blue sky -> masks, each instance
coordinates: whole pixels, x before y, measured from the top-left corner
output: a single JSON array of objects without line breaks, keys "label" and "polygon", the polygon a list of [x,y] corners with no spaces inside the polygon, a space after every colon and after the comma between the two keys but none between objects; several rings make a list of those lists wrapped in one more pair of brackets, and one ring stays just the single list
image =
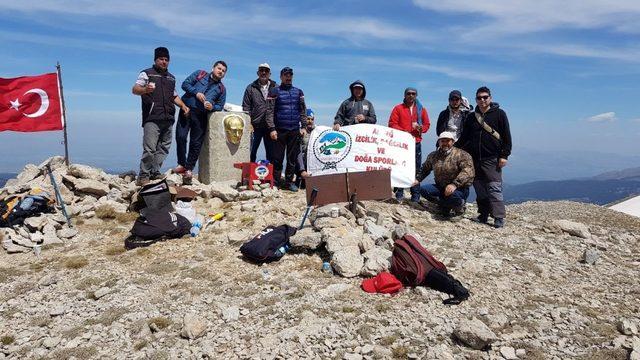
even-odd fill
[{"label": "blue sky", "polygon": [[[56,61],[62,62],[65,97],[67,102],[72,160],[112,169],[136,169],[141,151],[140,100],[129,92],[138,72],[152,64],[154,47],[165,46],[171,50],[170,70],[181,81],[195,69],[209,70],[214,60],[223,59],[229,64],[227,76],[228,102],[239,104],[246,85],[255,79],[256,65],[267,60],[275,70],[287,65],[295,68],[294,84],[304,90],[308,105],[315,110],[319,124],[330,124],[341,100],[348,96],[347,84],[359,78],[367,85],[367,97],[374,103],[380,124],[386,124],[391,108],[401,101],[404,87],[415,86],[434,123],[446,103],[448,91],[458,88],[471,100],[477,87],[487,85],[510,118],[514,142],[513,165],[526,166],[526,149],[584,156],[591,153],[608,154],[625,159],[639,153],[640,109],[635,102],[640,89],[640,21],[640,2],[626,0],[607,2],[594,0],[485,1],[326,1],[322,2],[184,1],[31,1],[11,2],[2,0],[0,6],[3,17],[0,29],[1,78],[53,72]],[[61,133],[20,134],[5,132],[0,133],[1,171],[17,171],[25,162],[40,162],[47,154],[62,153]],[[640,166],[632,159],[615,166]],[[433,128],[423,142],[434,143]],[[166,166],[175,162],[174,148]]]}]

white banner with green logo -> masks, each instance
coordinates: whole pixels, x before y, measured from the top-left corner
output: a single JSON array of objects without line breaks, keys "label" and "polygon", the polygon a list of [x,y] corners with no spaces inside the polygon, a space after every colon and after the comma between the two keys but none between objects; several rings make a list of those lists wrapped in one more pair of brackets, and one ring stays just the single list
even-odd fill
[{"label": "white banner with green logo", "polygon": [[412,135],[406,132],[379,125],[365,124],[359,124],[350,126],[343,126],[338,132],[327,126],[317,126],[310,135],[307,157],[307,171],[312,175],[320,175],[350,172],[386,169],[391,169],[391,185],[394,187],[409,188],[415,179],[415,140]]}]

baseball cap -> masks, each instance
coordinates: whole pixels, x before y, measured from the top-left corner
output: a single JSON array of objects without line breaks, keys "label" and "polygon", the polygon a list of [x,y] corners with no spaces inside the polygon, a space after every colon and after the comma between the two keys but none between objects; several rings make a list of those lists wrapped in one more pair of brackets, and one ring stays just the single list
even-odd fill
[{"label": "baseball cap", "polygon": [[388,272],[382,272],[372,278],[366,279],[362,282],[361,286],[364,291],[370,293],[376,293],[393,294],[397,292],[403,288],[402,283],[392,274]]},{"label": "baseball cap", "polygon": [[285,67],[281,70],[280,74],[282,75],[286,73],[289,73],[293,75],[293,69],[289,67]]},{"label": "baseball cap", "polygon": [[455,135],[453,132],[445,131],[439,135],[438,139],[451,139],[455,141]]},{"label": "baseball cap", "polygon": [[454,90],[450,92],[449,97],[450,100],[457,97],[458,98],[462,99],[462,95],[460,91],[458,90]]},{"label": "baseball cap", "polygon": [[262,68],[266,68],[270,70],[270,65],[267,63],[262,63],[258,65],[258,69]]}]

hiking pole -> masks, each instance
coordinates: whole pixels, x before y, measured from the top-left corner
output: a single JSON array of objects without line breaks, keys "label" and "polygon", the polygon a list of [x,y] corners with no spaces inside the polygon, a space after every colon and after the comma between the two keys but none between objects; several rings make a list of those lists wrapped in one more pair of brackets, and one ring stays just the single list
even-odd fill
[{"label": "hiking pole", "polygon": [[70,217],[69,217],[62,197],[54,177],[49,163],[47,163],[46,166],[47,171],[49,174],[50,180],[54,189],[56,199],[61,206],[61,210],[67,221],[68,227],[71,228],[73,227],[71,223]]},{"label": "hiking pole", "polygon": [[310,197],[310,201],[308,202],[306,210],[302,219],[302,221],[300,225],[299,230],[303,228],[304,224],[313,204],[315,201],[318,192],[318,188],[313,188]]}]

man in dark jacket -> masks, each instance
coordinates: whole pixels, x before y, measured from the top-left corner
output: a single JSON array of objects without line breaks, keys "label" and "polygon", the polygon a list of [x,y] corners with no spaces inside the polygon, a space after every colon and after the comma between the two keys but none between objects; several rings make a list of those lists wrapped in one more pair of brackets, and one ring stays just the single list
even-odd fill
[{"label": "man in dark jacket", "polygon": [[473,157],[476,176],[473,184],[476,192],[479,216],[477,220],[482,223],[487,223],[490,214],[494,218],[494,226],[498,228],[504,227],[506,212],[503,200],[502,187],[502,170],[507,164],[508,158],[511,153],[512,145],[509,123],[506,113],[497,104],[492,102],[490,88],[482,87],[476,91],[476,99],[477,105],[475,112],[469,113],[465,119],[461,136],[455,146],[465,149]]},{"label": "man in dark jacket", "polygon": [[449,95],[449,106],[439,114],[436,127],[436,135],[440,135],[444,131],[452,132],[455,135],[454,142],[461,136],[464,120],[471,109],[466,108],[463,104],[461,91],[457,90],[452,90]]},{"label": "man in dark jacket", "polygon": [[[306,108],[303,90],[292,86],[293,70],[287,66],[280,71],[281,84],[271,89],[267,99],[268,104],[266,121],[273,149],[274,178],[280,186],[291,191],[297,191],[298,187],[292,182],[295,171],[296,161],[300,151],[300,137],[305,134],[306,116]],[[286,153],[287,163],[285,174],[285,184],[280,180],[283,167],[285,153]]]},{"label": "man in dark jacket", "polygon": [[338,110],[334,119],[334,130],[338,130],[342,126],[352,125],[360,123],[364,123],[375,124],[377,120],[374,108],[372,103],[365,99],[366,95],[366,89],[362,81],[358,80],[349,85],[351,95],[349,98],[343,101]]},{"label": "man in dark jacket", "polygon": [[269,130],[266,122],[267,104],[267,98],[270,90],[276,86],[276,82],[270,79],[270,67],[268,63],[263,63],[258,66],[257,76],[259,77],[255,81],[248,85],[245,91],[242,104],[243,110],[249,114],[253,130],[251,139],[250,162],[256,162],[257,151],[263,139],[265,144],[265,151],[267,160],[272,161],[272,154],[271,143],[268,138],[269,134]]},{"label": "man in dark jacket", "polygon": [[[177,159],[178,165],[174,170],[175,173],[182,174],[184,184],[191,184],[193,170],[199,157],[208,123],[208,112],[223,111],[226,100],[226,90],[222,82],[228,68],[224,61],[215,61],[210,74],[203,70],[197,70],[187,77],[182,84],[182,88],[185,92],[181,100],[190,108],[189,115],[184,115],[181,111],[176,128]],[[190,137],[188,152],[187,157],[187,137]]]},{"label": "man in dark jacket", "polygon": [[175,77],[167,71],[170,60],[169,50],[164,47],[157,47],[154,52],[154,65],[150,68],[141,71],[132,89],[132,93],[141,97],[142,108],[143,152],[140,164],[140,169],[137,184],[142,186],[148,183],[150,179],[156,179],[161,177],[160,169],[168,154],[171,143],[173,124],[175,120],[175,109],[174,104],[180,107],[185,114],[189,114],[189,109],[180,98],[175,89]]}]

